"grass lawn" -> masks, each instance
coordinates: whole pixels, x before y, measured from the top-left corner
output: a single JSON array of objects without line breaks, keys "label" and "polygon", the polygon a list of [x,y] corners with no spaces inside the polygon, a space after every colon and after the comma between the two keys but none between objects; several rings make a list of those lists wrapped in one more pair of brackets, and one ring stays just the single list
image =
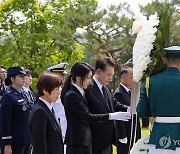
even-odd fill
[{"label": "grass lawn", "polygon": [[[149,128],[141,128],[141,136],[143,137],[150,134],[150,125]],[[113,154],[116,154],[116,148],[117,147],[113,146]]]}]

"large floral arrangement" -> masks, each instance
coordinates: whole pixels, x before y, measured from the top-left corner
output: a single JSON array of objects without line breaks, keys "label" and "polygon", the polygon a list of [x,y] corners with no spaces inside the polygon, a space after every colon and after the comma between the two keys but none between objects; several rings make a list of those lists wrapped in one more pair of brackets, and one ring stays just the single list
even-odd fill
[{"label": "large floral arrangement", "polygon": [[130,152],[130,154],[148,154],[149,150],[149,145],[148,144],[149,140],[149,136],[150,135],[146,136],[137,141],[137,142],[133,147]]},{"label": "large floral arrangement", "polygon": [[[164,52],[163,48],[171,46],[170,45],[170,39],[169,35],[170,27],[170,20],[172,13],[170,7],[167,2],[163,2],[165,3],[159,3],[158,5],[160,9],[158,12],[153,15],[149,16],[149,18],[143,16],[135,21],[132,28],[134,33],[137,33],[137,37],[133,48],[133,80],[132,84],[131,107],[131,113],[136,113],[136,104],[139,100],[140,88],[140,84],[146,77],[164,70],[165,66],[162,61],[162,56],[164,56]],[[149,149],[148,144],[149,140],[149,136],[146,136],[146,137],[139,140],[133,147],[130,153],[131,154],[147,154]],[[147,87],[147,92],[148,90],[148,85]]]},{"label": "large floral arrangement", "polygon": [[[153,48],[153,44],[155,41],[156,37],[157,27],[159,24],[159,18],[156,12],[156,14],[150,16],[148,21],[145,16],[143,17],[144,19],[143,23],[140,24],[140,21],[136,20],[133,24],[133,30],[134,32],[138,32],[137,36],[133,49],[133,77],[134,81],[138,82],[143,78],[143,74],[146,70],[151,60],[150,54],[154,47]],[[140,28],[141,27],[143,28]]]},{"label": "large floral arrangement", "polygon": [[145,76],[149,76],[152,74],[154,74],[164,70],[165,66],[162,61],[162,56],[164,56],[164,53],[163,48],[171,46],[170,45],[169,36],[170,18],[171,14],[169,5],[166,4],[168,3],[159,3],[160,10],[156,13],[148,18],[144,16],[136,20],[133,24],[133,25],[132,29],[134,33],[137,33],[137,37],[135,43],[133,47],[133,79],[135,82],[139,82],[145,79]]}]

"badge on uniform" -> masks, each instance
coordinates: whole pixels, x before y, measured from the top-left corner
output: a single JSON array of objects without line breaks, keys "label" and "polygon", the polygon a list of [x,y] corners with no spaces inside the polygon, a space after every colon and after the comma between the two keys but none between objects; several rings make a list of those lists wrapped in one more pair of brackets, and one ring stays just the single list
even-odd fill
[{"label": "badge on uniform", "polygon": [[21,99],[19,100],[17,101],[19,102],[23,102],[25,100]]},{"label": "badge on uniform", "polygon": [[27,107],[26,109],[26,106],[23,106],[22,109],[24,111],[26,111]]}]

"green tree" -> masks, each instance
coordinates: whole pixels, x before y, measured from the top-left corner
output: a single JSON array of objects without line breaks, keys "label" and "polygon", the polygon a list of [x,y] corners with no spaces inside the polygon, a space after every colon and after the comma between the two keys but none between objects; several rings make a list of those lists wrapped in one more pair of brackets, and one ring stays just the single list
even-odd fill
[{"label": "green tree", "polygon": [[[15,65],[22,65],[25,67],[30,69],[36,75],[45,70],[50,66],[64,61],[72,63],[78,61],[83,58],[83,52],[77,43],[72,41],[68,41],[69,36],[66,37],[65,35],[57,36],[55,37],[51,35],[54,30],[54,23],[59,23],[63,28],[64,24],[59,21],[64,18],[65,10],[68,10],[68,2],[64,0],[59,2],[55,6],[55,1],[48,2],[43,4],[39,4],[37,0],[28,0],[24,1],[18,0],[8,0],[1,3],[0,9],[0,22],[1,20],[0,29],[0,34],[1,38],[0,45],[0,55],[1,63],[7,67]],[[68,28],[64,33],[64,34],[68,33],[69,26]],[[57,37],[61,39],[57,39]]]},{"label": "green tree", "polygon": [[[180,4],[179,0],[174,0],[168,1],[166,0],[164,3],[165,6],[167,2],[169,6],[170,6],[172,15],[169,16],[171,16],[170,25],[170,44],[173,45],[179,45],[180,39],[179,31],[180,27]],[[159,3],[161,3],[157,0],[155,1],[154,1],[146,6],[141,6],[141,11],[145,14],[143,15],[150,16],[152,14],[156,13],[157,12],[161,11],[159,7]]]}]

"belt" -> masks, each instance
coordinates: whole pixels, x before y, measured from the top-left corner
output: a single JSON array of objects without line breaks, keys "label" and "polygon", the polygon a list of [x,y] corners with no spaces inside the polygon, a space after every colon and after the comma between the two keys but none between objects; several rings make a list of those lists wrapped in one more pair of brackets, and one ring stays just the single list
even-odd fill
[{"label": "belt", "polygon": [[155,122],[160,123],[180,123],[180,117],[156,117],[155,120]]}]

